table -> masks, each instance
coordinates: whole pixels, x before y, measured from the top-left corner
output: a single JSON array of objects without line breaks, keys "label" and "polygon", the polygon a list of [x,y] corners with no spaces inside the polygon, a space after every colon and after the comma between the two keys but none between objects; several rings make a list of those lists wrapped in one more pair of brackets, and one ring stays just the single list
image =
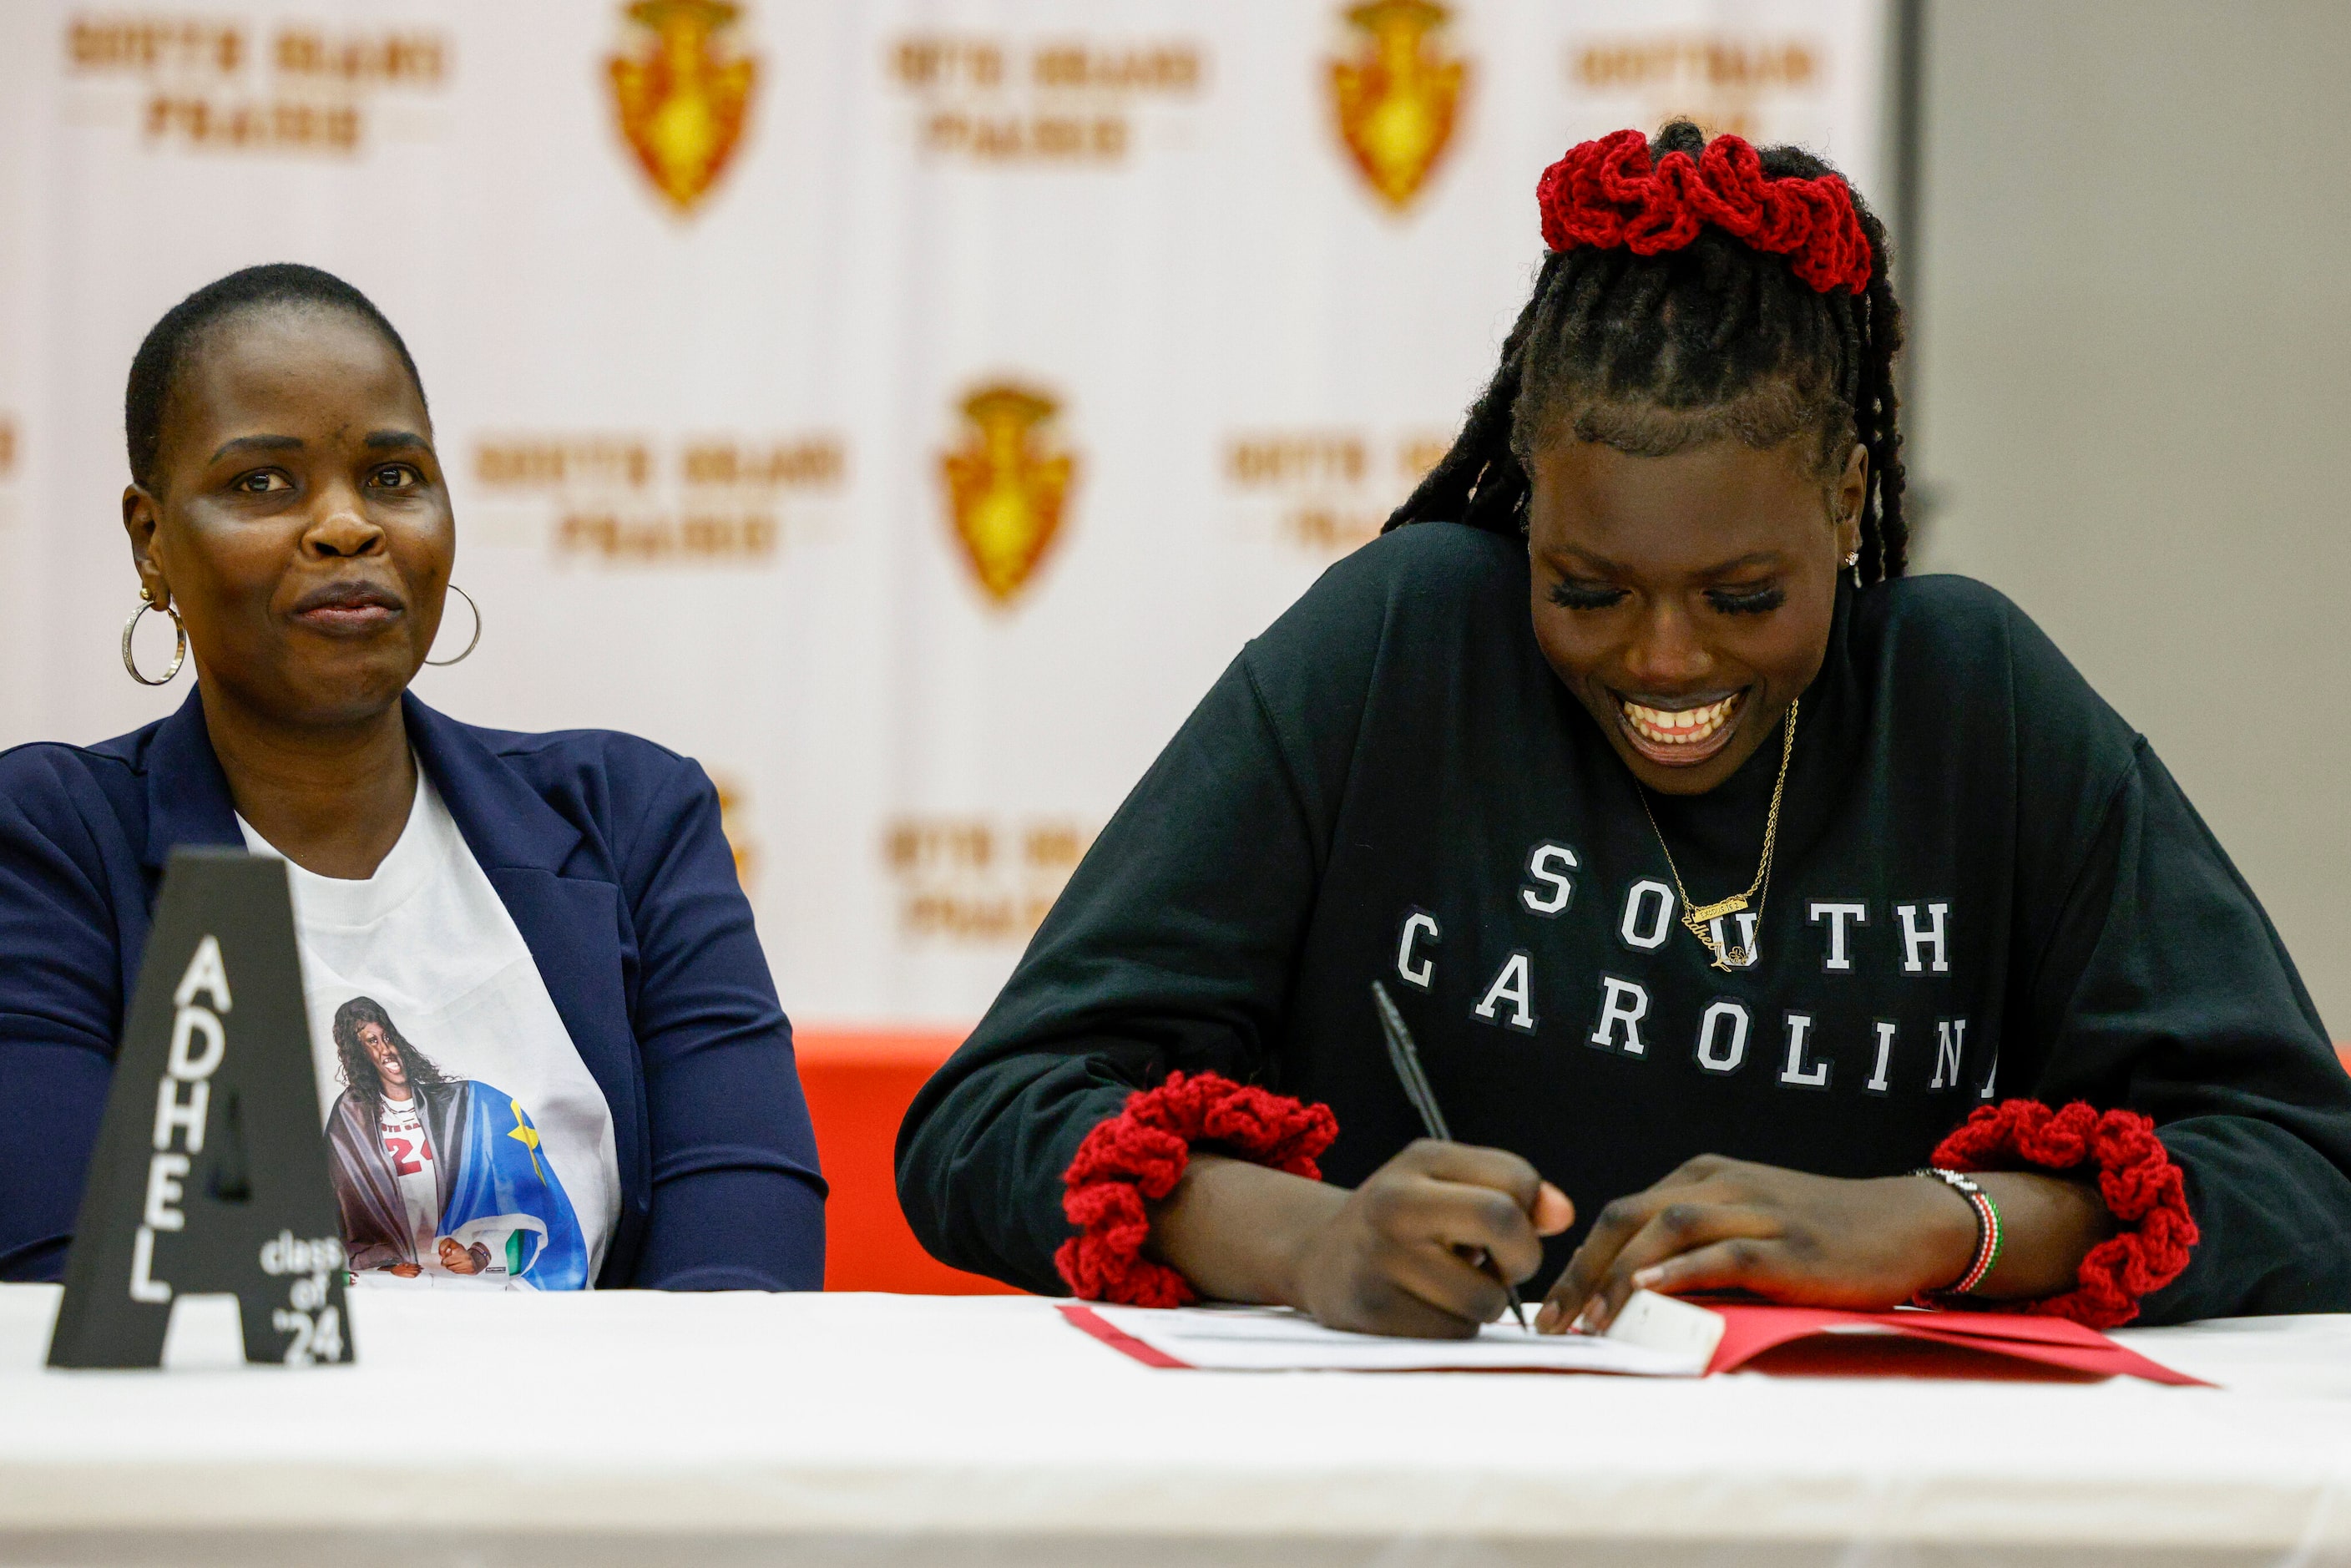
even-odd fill
[{"label": "table", "polygon": [[1243,1568],[1563,1563],[2170,1564],[2351,1562],[2351,1317],[2228,1322],[2129,1335],[2142,1350],[2232,1387],[1796,1379],[1748,1375],[1690,1382],[1508,1375],[1219,1375],[1146,1369],[1063,1325],[1049,1301],[1019,1297],[352,1294],[359,1367],[55,1375],[40,1369],[55,1288],[0,1286],[0,1563],[459,1564],[1240,1564]]}]

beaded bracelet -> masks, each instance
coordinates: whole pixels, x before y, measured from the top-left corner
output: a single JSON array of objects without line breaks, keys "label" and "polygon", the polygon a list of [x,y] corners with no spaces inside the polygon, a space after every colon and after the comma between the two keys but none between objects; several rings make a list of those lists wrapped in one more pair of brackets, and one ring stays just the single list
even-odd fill
[{"label": "beaded bracelet", "polygon": [[2164,1145],[2151,1118],[2119,1107],[2101,1111],[2080,1101],[2057,1108],[2026,1099],[1979,1106],[1933,1150],[1930,1165],[1967,1172],[2031,1169],[2095,1180],[2098,1196],[2121,1228],[2092,1248],[2078,1268],[2074,1290],[2022,1305],[2022,1310],[2110,1330],[2135,1320],[2141,1299],[2172,1283],[2188,1267],[2199,1236],[2186,1197],[2183,1173]]},{"label": "beaded bracelet", "polygon": [[1940,1167],[1921,1167],[1909,1174],[1939,1179],[1965,1197],[1975,1210],[1979,1224],[1979,1240],[1972,1262],[1959,1281],[1941,1294],[1965,1294],[1973,1291],[1991,1270],[1998,1260],[2002,1241],[2001,1223],[1996,1206],[1979,1183],[1957,1170]]}]

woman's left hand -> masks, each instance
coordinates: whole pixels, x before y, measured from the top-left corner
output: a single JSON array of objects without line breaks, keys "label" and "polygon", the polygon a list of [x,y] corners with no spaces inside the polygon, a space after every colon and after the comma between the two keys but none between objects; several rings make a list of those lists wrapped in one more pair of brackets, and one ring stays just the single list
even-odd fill
[{"label": "woman's left hand", "polygon": [[1543,1332],[1604,1331],[1636,1288],[1668,1292],[1738,1287],[1791,1303],[1852,1308],[1885,1308],[1951,1283],[1969,1268],[1977,1244],[1977,1221],[1969,1202],[1938,1181],[1916,1176],[1857,1179],[1827,1177],[1710,1155],[1690,1160],[1646,1190],[1608,1203],[1546,1298],[1536,1322]]}]

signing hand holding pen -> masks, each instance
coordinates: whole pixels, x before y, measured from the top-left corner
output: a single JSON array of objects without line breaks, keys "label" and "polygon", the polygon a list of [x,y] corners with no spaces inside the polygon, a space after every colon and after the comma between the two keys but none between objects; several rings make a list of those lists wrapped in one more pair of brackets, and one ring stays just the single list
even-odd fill
[{"label": "signing hand holding pen", "polygon": [[[1447,1144],[1453,1141],[1448,1125],[1421,1062],[1416,1043],[1384,984],[1374,980],[1370,988],[1393,1068],[1428,1138]],[[1495,1272],[1504,1282],[1508,1309],[1520,1329],[1529,1328],[1523,1303],[1516,1287],[1516,1278]],[[1491,1257],[1480,1249],[1465,1249],[1464,1257],[1475,1266],[1493,1270]]]},{"label": "signing hand holding pen", "polygon": [[1301,1305],[1327,1326],[1418,1337],[1468,1338],[1507,1312],[1511,1287],[1531,1276],[1542,1262],[1541,1237],[1564,1232],[1574,1215],[1565,1194],[1542,1180],[1525,1160],[1506,1151],[1424,1138],[1408,1145],[1350,1194],[1315,1231],[1297,1271]]},{"label": "signing hand holding pen", "polygon": [[[1542,1260],[1541,1238],[1567,1230],[1574,1216],[1570,1201],[1520,1157],[1498,1149],[1423,1139],[1409,1145],[1353,1191],[1205,1150],[1196,1152],[1169,1197],[1154,1207],[1149,1254],[1180,1271],[1208,1300],[1293,1305],[1334,1329],[1426,1338],[1468,1338],[1508,1309],[1506,1284],[1530,1278]],[[1469,1260],[1482,1251],[1484,1268]]]},{"label": "signing hand holding pen", "polygon": [[[1506,1151],[1430,1137],[1414,1141],[1352,1191],[1202,1149],[1195,1152],[1174,1189],[1152,1208],[1148,1254],[1181,1272],[1205,1298],[1301,1308],[1329,1328],[1413,1337],[1467,1339],[1510,1308],[1515,1287],[1540,1269],[1544,1237],[1564,1233],[1575,1218],[1571,1201],[1522,1158]],[[1405,1092],[1419,1110],[1426,1081],[1408,1078]]]}]

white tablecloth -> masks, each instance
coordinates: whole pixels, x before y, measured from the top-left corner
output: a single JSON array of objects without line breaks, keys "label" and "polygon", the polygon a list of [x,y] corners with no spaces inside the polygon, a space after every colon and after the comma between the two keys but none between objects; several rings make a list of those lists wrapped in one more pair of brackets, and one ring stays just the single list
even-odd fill
[{"label": "white tablecloth", "polygon": [[1012,1563],[1468,1564],[1538,1563],[2351,1563],[2351,1317],[2247,1320],[2124,1335],[2145,1352],[2226,1387],[1732,1376],[1693,1382],[1507,1375],[1223,1375],[1146,1369],[1063,1324],[1049,1302],[1008,1298],[611,1294],[549,1297],[355,1292],[358,1367],[58,1374],[41,1367],[56,1291],[0,1286],[0,1562],[75,1563]]}]

